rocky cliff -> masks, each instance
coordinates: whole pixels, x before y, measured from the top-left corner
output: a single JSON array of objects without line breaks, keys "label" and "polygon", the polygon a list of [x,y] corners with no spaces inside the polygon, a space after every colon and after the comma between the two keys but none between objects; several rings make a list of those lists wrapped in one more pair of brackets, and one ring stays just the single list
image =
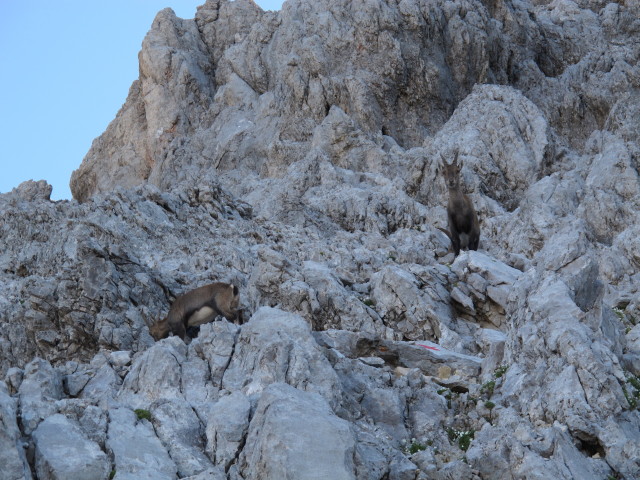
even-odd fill
[{"label": "rocky cliff", "polygon": [[[392,479],[640,479],[640,214],[640,65],[640,3],[591,1],[287,0],[281,12],[263,12],[250,0],[208,0],[191,20],[177,19],[170,9],[159,12],[139,52],[140,74],[119,114],[93,145],[71,180],[74,201],[50,202],[47,182],[27,182],[0,198],[0,375],[0,479]],[[215,279],[239,284],[246,323],[240,326],[223,321],[207,324],[188,345],[175,336],[155,343],[147,327],[164,315],[175,296]],[[478,211],[482,230],[480,250],[454,257],[441,227],[446,228],[446,188],[437,168],[441,157],[452,159],[456,151],[463,163],[462,180]]]}]

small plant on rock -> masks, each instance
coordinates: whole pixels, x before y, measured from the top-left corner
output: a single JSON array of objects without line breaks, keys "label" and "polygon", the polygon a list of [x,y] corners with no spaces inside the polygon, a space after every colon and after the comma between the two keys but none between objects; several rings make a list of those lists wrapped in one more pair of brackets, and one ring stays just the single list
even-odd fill
[{"label": "small plant on rock", "polygon": [[508,366],[506,365],[502,365],[494,370],[494,376],[497,380],[497,378],[501,378],[505,374],[508,369]]},{"label": "small plant on rock", "polygon": [[456,393],[447,388],[444,388],[437,390],[437,393],[444,396],[444,397],[447,401],[447,406],[450,410],[452,407],[452,400],[454,395],[458,395]]},{"label": "small plant on rock", "polygon": [[625,387],[623,387],[623,392],[627,401],[628,401],[629,405],[631,409],[636,409],[638,405],[636,399],[631,395],[629,393]]},{"label": "small plant on rock", "polygon": [[489,398],[492,396],[495,388],[495,381],[489,381],[482,385],[481,390],[480,388],[481,393],[487,393]]},{"label": "small plant on rock", "polygon": [[626,333],[628,333],[632,328],[638,324],[638,320],[629,312],[626,311],[627,304],[622,304],[612,307],[612,311],[625,326]]},{"label": "small plant on rock", "polygon": [[407,455],[412,455],[418,452],[426,449],[428,444],[429,445],[434,442],[425,441],[422,443],[418,441],[413,437],[409,443],[407,440],[403,440],[402,443],[403,444],[402,451]]},{"label": "small plant on rock", "polygon": [[624,320],[625,315],[624,310],[623,308],[619,307],[612,307],[612,309],[614,313],[620,320]]},{"label": "small plant on rock", "polygon": [[460,437],[458,440],[459,447],[464,451],[466,452],[468,449],[470,445],[471,441],[474,437],[475,431],[473,430],[469,430],[471,431],[464,432]]},{"label": "small plant on rock", "polygon": [[490,401],[486,401],[484,404],[484,405],[489,411],[489,423],[493,424],[492,423],[492,413],[493,409],[496,405],[495,403]]},{"label": "small plant on rock", "polygon": [[139,420],[145,419],[149,421],[153,420],[152,419],[151,412],[147,410],[143,409],[136,409],[134,412]]},{"label": "small plant on rock", "polygon": [[375,305],[375,301],[370,298],[365,298],[367,299],[361,300],[363,304],[371,308],[373,308]]},{"label": "small plant on rock", "polygon": [[470,445],[471,441],[475,435],[475,429],[465,430],[457,430],[450,427],[447,430],[448,438],[452,443],[457,442],[460,449],[466,452]]},{"label": "small plant on rock", "polygon": [[640,379],[637,377],[632,375],[627,378],[627,382],[630,386],[629,390],[623,386],[623,391],[631,409],[635,409],[639,407],[638,403],[640,398]]}]

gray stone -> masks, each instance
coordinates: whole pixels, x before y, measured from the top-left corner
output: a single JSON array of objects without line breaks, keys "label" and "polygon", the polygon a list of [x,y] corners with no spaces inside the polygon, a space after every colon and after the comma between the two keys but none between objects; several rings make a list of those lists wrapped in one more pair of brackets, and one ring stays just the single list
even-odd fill
[{"label": "gray stone", "polygon": [[423,291],[419,287],[420,281],[411,273],[402,268],[395,266],[389,266],[374,275],[372,279],[372,296],[376,304],[376,309],[387,323],[393,322],[406,338],[411,340],[422,339],[434,340],[439,337],[440,323],[445,323],[451,315],[450,308],[442,299],[437,289],[437,283],[432,287]]},{"label": "gray stone", "polygon": [[26,366],[23,380],[18,391],[20,402],[20,413],[23,431],[27,434],[31,434],[37,427],[40,422],[57,411],[56,401],[61,399],[64,395],[61,375],[45,360],[37,358]]},{"label": "gray stone", "polygon": [[417,466],[408,459],[401,455],[397,455],[393,460],[390,465],[389,472],[389,479],[400,480],[406,480],[415,479],[418,472]]},{"label": "gray stone", "polygon": [[384,366],[386,362],[381,358],[377,357],[360,357],[360,361],[367,365],[369,365],[375,367],[380,367]]},{"label": "gray stone", "polygon": [[[236,345],[236,340],[240,329],[236,325],[223,321],[202,325],[199,336],[192,342],[189,349],[195,353],[188,356],[195,362],[197,357],[205,360],[208,366],[209,373],[213,384],[219,387],[223,377],[228,367]],[[183,381],[188,382],[188,377],[184,377]],[[188,394],[190,389],[184,389]]]},{"label": "gray stone", "polygon": [[[188,360],[182,364],[182,390],[184,397],[187,402],[196,412],[200,419],[205,419],[208,411],[208,407],[209,403],[217,399],[219,390],[220,382],[212,379],[208,363],[196,355],[194,356],[190,354]],[[203,329],[201,327],[201,336]],[[194,341],[190,346],[194,345]]]},{"label": "gray stone", "polygon": [[211,406],[206,428],[207,444],[206,450],[209,456],[214,463],[221,466],[226,470],[230,467],[231,463],[236,460],[247,434],[251,410],[251,404],[244,394],[235,392],[230,395],[220,398],[218,402]]},{"label": "gray stone", "polygon": [[266,389],[257,405],[255,414],[251,421],[245,447],[239,461],[241,474],[247,479],[269,478],[296,479],[315,479],[319,478],[356,479],[353,457],[355,446],[355,440],[348,422],[344,421],[333,414],[326,400],[316,393],[302,391],[285,384],[273,384]]},{"label": "gray stone", "polygon": [[128,365],[131,361],[131,352],[127,351],[115,351],[110,353],[109,357],[111,364],[115,367],[122,367]]},{"label": "gray stone", "polygon": [[162,443],[167,449],[171,459],[175,462],[180,477],[186,477],[198,474],[213,467],[204,452],[204,428],[194,411],[185,401],[162,401],[154,403],[151,409],[154,428],[156,434]]},{"label": "gray stone", "polygon": [[137,420],[135,413],[127,408],[109,409],[109,418],[108,435],[106,443],[107,449],[113,459],[117,478],[129,480],[138,479],[175,479],[177,474],[177,466],[170,457],[162,443],[156,436],[150,423],[146,420]]},{"label": "gray stone", "polygon": [[[626,417],[625,410],[629,408],[618,378],[624,377],[616,357],[609,348],[594,347],[593,338],[605,339],[597,317],[602,314],[600,310],[584,312],[573,302],[571,289],[556,277],[550,274],[541,281],[531,283],[532,275],[518,287],[519,299],[528,288],[526,309],[515,306],[519,313],[513,317],[517,326],[509,335],[505,350],[506,363],[509,367],[502,390],[504,396],[513,405],[512,399],[519,397],[517,409],[527,410],[530,420],[548,422],[550,418],[564,425],[579,445],[583,445],[583,451],[597,451],[606,456],[607,462],[614,470],[633,475],[640,467],[633,457],[640,447],[640,436],[626,436],[627,442],[624,453],[608,441],[610,435],[616,435],[620,430],[605,418]],[[533,356],[547,359],[543,362],[533,362]],[[522,346],[515,347],[514,341]]]},{"label": "gray stone", "polygon": [[228,477],[225,473],[224,469],[220,468],[211,468],[196,475],[191,476],[187,477],[183,477],[184,480],[227,480]]},{"label": "gray stone", "polygon": [[26,201],[33,201],[39,199],[46,200],[50,200],[50,197],[53,187],[43,180],[37,181],[29,180],[24,182],[23,182],[17,187],[12,190],[11,194],[17,196]]},{"label": "gray stone", "polygon": [[482,361],[480,358],[468,355],[460,354],[450,351],[437,344],[426,341],[420,341],[411,343],[397,342],[382,342],[387,349],[383,355],[397,356],[398,362],[410,368],[418,368],[427,375],[438,376],[440,367],[448,367],[453,372],[467,378],[471,378],[478,375]]},{"label": "gray stone", "polygon": [[622,357],[622,364],[624,368],[637,377],[640,376],[640,355],[636,354],[624,354]]},{"label": "gray stone", "polygon": [[92,373],[88,370],[80,370],[82,371],[77,371],[64,377],[64,387],[65,391],[69,396],[74,397],[78,396],[82,391],[87,384],[92,378]]},{"label": "gray stone", "polygon": [[[158,13],[140,51],[140,74],[116,118],[96,141],[71,179],[74,201],[52,202],[46,181],[28,181],[0,198],[0,373],[9,387],[1,402],[6,428],[7,472],[35,471],[33,433],[45,419],[60,413],[115,459],[117,478],[209,477],[239,480],[328,467],[308,455],[316,449],[338,467],[339,475],[351,478],[575,478],[640,477],[640,428],[629,377],[640,371],[635,325],[640,317],[640,185],[638,173],[640,10],[637,2],[510,2],[384,1],[288,0],[280,12],[264,12],[250,0],[208,0],[191,19],[178,19],[169,8]],[[155,342],[148,332],[179,294],[212,281],[230,281],[239,287],[246,323],[240,327],[224,321],[204,325],[189,345],[174,337]],[[459,153],[461,181],[480,217],[481,248],[453,257],[447,235],[446,188],[437,165]],[[448,428],[477,431],[466,454],[447,435]],[[404,449],[414,436],[429,444],[428,452],[409,457]],[[323,426],[323,437],[304,429],[307,417]],[[228,426],[211,412],[216,405],[235,420]],[[135,418],[134,408],[151,411],[152,423]],[[300,458],[276,447],[289,444]],[[139,443],[147,461],[133,456]],[[499,379],[494,373],[497,366],[508,367]]]},{"label": "gray stone", "polygon": [[470,297],[463,292],[461,290],[459,287],[454,287],[451,293],[451,298],[467,310],[469,314],[474,315],[476,313],[473,301]]},{"label": "gray stone", "polygon": [[113,398],[115,393],[121,382],[120,378],[109,364],[105,362],[91,377],[89,381],[83,387],[80,393],[80,397],[92,400],[103,405],[108,405]]},{"label": "gray stone", "polygon": [[508,300],[513,285],[522,272],[480,252],[471,251],[460,254],[452,265],[452,269],[459,279],[469,285],[476,302],[473,306],[467,304],[472,300],[467,296],[461,296],[457,301],[473,313],[477,313],[478,317],[498,328],[503,328]]},{"label": "gray stone", "polygon": [[108,479],[111,471],[111,463],[106,455],[97,444],[84,436],[79,426],[67,419],[64,415],[56,414],[43,421],[33,433],[33,439],[35,443],[35,462],[37,477],[41,479],[70,479],[87,480]]},{"label": "gray stone", "polygon": [[[354,391],[359,385],[362,389],[362,384],[368,381],[362,396],[359,407],[366,417],[390,437],[396,441],[400,441],[407,437],[408,433],[402,422],[407,406],[405,397],[401,392],[395,389],[386,388],[378,382],[366,377],[367,370],[361,373],[355,369],[349,379],[345,381],[345,392]],[[348,385],[349,380],[353,381],[353,385]]]},{"label": "gray stone", "polygon": [[463,479],[474,480],[479,477],[473,473],[472,469],[464,460],[454,460],[443,465],[441,469],[439,469],[435,476],[438,480],[444,480]]},{"label": "gray stone", "polygon": [[[260,393],[271,383],[284,382],[301,389],[319,393],[333,406],[339,404],[339,382],[336,374],[313,338],[308,324],[299,316],[271,308],[262,307],[254,314],[249,322],[243,326],[237,342],[233,356],[224,376],[222,386],[229,391],[241,391],[250,397]],[[249,378],[246,374],[248,364],[252,372]]]},{"label": "gray stone", "polygon": [[108,417],[107,411],[92,405],[90,405],[85,407],[78,421],[87,437],[102,447],[104,447],[107,433]]},{"label": "gray stone", "polygon": [[24,373],[23,370],[16,367],[12,367],[7,370],[5,377],[5,382],[11,394],[15,394],[18,390],[22,381]]},{"label": "gray stone", "polygon": [[632,353],[636,354],[640,354],[640,325],[635,325],[626,335],[626,340],[627,350]]},{"label": "gray stone", "polygon": [[118,401],[140,408],[147,409],[154,401],[163,400],[183,399],[181,388],[181,370],[180,365],[186,360],[187,347],[179,337],[170,337],[158,343],[134,360],[129,373],[126,377],[117,396]]},{"label": "gray stone", "polygon": [[21,434],[17,420],[17,400],[11,397],[8,393],[7,385],[3,382],[0,382],[0,423],[3,427],[0,430],[0,463],[2,467],[1,477],[10,480],[31,480],[32,477],[21,438]]},{"label": "gray stone", "polygon": [[481,329],[476,333],[476,338],[484,353],[484,357],[482,360],[482,376],[485,381],[492,381],[495,370],[504,364],[504,356],[506,340],[506,335],[499,331],[488,329]]}]

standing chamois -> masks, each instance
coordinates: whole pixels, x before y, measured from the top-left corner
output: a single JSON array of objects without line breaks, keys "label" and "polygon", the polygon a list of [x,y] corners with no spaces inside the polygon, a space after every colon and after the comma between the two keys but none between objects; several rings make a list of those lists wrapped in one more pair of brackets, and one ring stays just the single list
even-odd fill
[{"label": "standing chamois", "polygon": [[478,218],[470,198],[462,192],[460,185],[460,171],[462,167],[462,162],[458,163],[458,151],[456,151],[453,163],[449,165],[441,154],[442,160],[440,165],[449,191],[449,199],[447,208],[449,232],[443,230],[449,237],[452,243],[454,254],[457,256],[462,248],[473,250],[477,250],[479,245],[480,229]]}]

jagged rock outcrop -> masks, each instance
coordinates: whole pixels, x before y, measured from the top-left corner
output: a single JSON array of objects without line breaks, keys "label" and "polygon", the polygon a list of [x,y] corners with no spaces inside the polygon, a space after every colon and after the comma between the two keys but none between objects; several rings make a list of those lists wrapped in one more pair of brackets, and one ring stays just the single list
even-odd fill
[{"label": "jagged rock outcrop", "polygon": [[65,415],[55,414],[42,421],[33,433],[36,461],[36,474],[38,479],[73,478],[91,480],[99,478],[106,478],[110,472],[110,462],[107,456],[96,443],[86,437],[80,428],[69,420]]},{"label": "jagged rock outcrop", "polygon": [[[26,182],[0,198],[0,375],[0,479],[81,477],[225,479],[283,478],[424,479],[640,478],[640,290],[639,204],[640,6],[635,2],[496,2],[287,0],[281,12],[263,12],[250,0],[208,0],[191,20],[178,19],[169,8],[159,13],[140,50],[140,77],[132,86],[126,103],[71,178],[74,201],[50,202],[47,182]],[[154,343],[147,327],[166,313],[174,297],[214,279],[238,284],[247,323],[240,326],[221,321],[204,325],[189,344],[174,336]],[[446,234],[446,189],[437,169],[441,156],[451,159],[456,151],[464,164],[461,179],[480,216],[481,250],[452,256]]]}]

